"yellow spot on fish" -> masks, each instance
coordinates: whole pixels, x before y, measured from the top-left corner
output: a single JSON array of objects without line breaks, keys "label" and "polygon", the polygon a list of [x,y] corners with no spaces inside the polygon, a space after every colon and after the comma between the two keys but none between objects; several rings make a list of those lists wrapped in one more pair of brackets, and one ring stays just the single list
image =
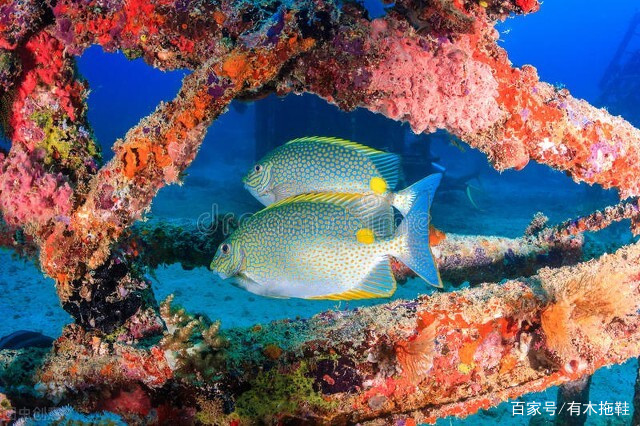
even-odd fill
[{"label": "yellow spot on fish", "polygon": [[465,374],[469,374],[475,367],[474,363],[468,364],[462,363],[458,365],[458,369],[461,373]]},{"label": "yellow spot on fish", "polygon": [[370,181],[370,188],[374,193],[378,194],[382,194],[386,192],[387,190],[387,185],[384,179],[383,179],[379,177],[373,177]]},{"label": "yellow spot on fish", "polygon": [[374,234],[372,230],[367,228],[364,228],[357,231],[356,235],[358,242],[365,244],[370,244],[374,242],[375,240]]}]

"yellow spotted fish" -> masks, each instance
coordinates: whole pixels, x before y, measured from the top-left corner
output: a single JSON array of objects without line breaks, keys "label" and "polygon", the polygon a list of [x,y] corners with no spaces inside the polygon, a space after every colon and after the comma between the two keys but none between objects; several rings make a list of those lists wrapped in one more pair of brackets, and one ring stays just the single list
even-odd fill
[{"label": "yellow spotted fish", "polygon": [[267,206],[292,196],[312,192],[328,192],[370,194],[377,194],[384,197],[405,216],[421,188],[415,185],[397,193],[392,192],[398,182],[400,163],[400,157],[395,154],[377,150],[357,143],[341,139],[328,137],[305,137],[290,141],[270,152],[255,165],[243,179],[246,188],[261,202]]},{"label": "yellow spotted fish", "polygon": [[387,297],[394,293],[396,284],[390,265],[391,256],[399,259],[430,284],[441,288],[441,281],[429,247],[429,206],[442,175],[437,174],[424,178],[423,187],[428,189],[417,195],[413,206],[399,226],[395,226],[393,209],[385,199],[375,194],[314,193],[294,196],[265,208],[243,223],[218,249],[211,264],[211,269],[225,279],[230,278],[236,284],[254,293],[266,296],[340,300]]}]

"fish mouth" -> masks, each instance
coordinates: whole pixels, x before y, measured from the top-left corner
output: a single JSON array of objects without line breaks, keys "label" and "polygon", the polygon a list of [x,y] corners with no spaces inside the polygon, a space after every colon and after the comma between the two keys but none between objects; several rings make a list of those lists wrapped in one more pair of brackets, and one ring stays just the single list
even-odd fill
[{"label": "fish mouth", "polygon": [[257,188],[250,185],[246,182],[244,182],[244,188],[248,191],[257,196],[264,196],[267,194],[268,190],[267,188],[260,190]]}]

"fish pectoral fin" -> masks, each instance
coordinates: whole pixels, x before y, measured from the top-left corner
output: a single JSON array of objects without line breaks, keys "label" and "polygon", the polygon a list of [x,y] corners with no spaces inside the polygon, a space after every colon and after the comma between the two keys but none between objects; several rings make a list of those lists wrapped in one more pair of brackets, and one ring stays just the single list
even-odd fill
[{"label": "fish pectoral fin", "polygon": [[287,198],[294,194],[295,192],[288,183],[282,183],[274,186],[271,190],[271,192],[274,196],[276,203]]},{"label": "fish pectoral fin", "polygon": [[391,297],[394,293],[396,289],[396,282],[391,269],[389,258],[385,256],[378,264],[376,264],[365,278],[353,288],[344,292],[318,296],[308,297],[308,299],[321,300],[350,300],[376,298]]},{"label": "fish pectoral fin", "polygon": [[263,286],[244,275],[239,274],[228,278],[228,281],[233,285],[243,289],[248,290],[255,293],[255,291],[253,290]]}]

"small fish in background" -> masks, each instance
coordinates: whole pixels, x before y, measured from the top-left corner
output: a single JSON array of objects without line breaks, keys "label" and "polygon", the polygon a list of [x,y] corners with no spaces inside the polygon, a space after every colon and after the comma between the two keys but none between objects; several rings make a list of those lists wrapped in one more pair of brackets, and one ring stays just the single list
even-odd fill
[{"label": "small fish in background", "polygon": [[211,264],[211,269],[224,279],[230,278],[237,285],[249,291],[263,296],[314,299],[342,300],[389,297],[395,292],[396,284],[390,265],[390,256],[398,258],[432,286],[443,287],[429,247],[429,208],[442,175],[436,173],[419,182],[425,190],[417,195],[404,220],[396,228],[392,206],[383,197],[373,194],[316,193],[297,195],[274,204],[258,212],[240,226],[218,249]]},{"label": "small fish in background", "polygon": [[267,206],[292,196],[307,193],[334,192],[339,193],[376,194],[384,197],[405,217],[417,193],[424,191],[422,180],[399,192],[392,192],[398,182],[400,170],[400,155],[377,150],[358,143],[331,137],[305,137],[290,141],[268,153],[253,167],[243,179],[245,186],[254,197]]}]

